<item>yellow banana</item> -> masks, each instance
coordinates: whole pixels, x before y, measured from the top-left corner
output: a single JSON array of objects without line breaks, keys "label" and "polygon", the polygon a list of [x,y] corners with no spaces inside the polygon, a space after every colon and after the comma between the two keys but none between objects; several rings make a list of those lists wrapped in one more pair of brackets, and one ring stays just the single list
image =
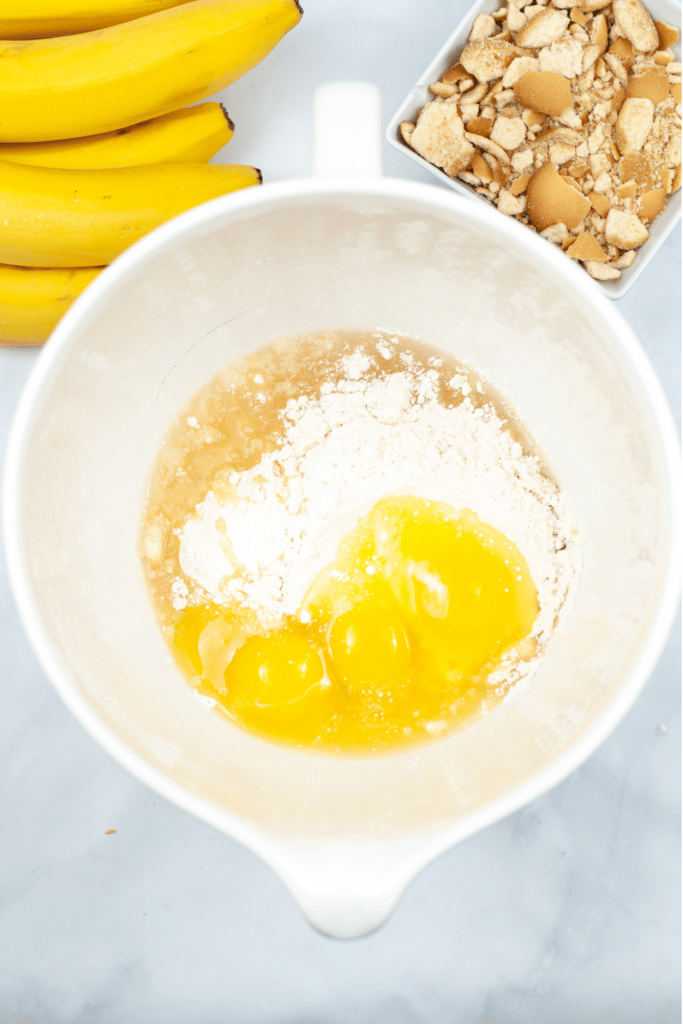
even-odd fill
[{"label": "yellow banana", "polygon": [[215,94],[257,64],[302,17],[298,0],[191,0],[176,7],[100,30],[76,35],[28,41],[0,41],[0,142],[32,142],[79,137],[116,130],[167,113]]},{"label": "yellow banana", "polygon": [[188,0],[4,0],[0,14],[0,39],[31,39],[85,32],[106,27],[180,5]]},{"label": "yellow banana", "polygon": [[0,265],[0,345],[35,345],[45,341],[65,311],[90,282],[99,274],[102,268],[40,269]]},{"label": "yellow banana", "polygon": [[171,163],[113,169],[77,170],[36,167],[5,162],[0,164],[0,263],[26,267],[81,267],[105,265],[145,233],[184,210],[225,193],[260,183],[260,171],[249,166]]},{"label": "yellow banana", "polygon": [[0,144],[0,160],[38,166],[87,169],[124,167],[166,162],[206,162],[233,137],[234,126],[220,103],[210,102],[182,109],[138,125],[97,136],[41,143]]}]

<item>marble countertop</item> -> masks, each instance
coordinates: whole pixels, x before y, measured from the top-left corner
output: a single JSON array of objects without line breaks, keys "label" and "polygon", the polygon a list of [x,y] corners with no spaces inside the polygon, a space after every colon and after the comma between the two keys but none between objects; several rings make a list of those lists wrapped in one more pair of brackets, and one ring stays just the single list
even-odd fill
[{"label": "marble countertop", "polygon": [[[0,1024],[377,1024],[677,1024],[680,1016],[680,630],[675,627],[644,693],[613,735],[583,767],[546,796],[440,857],[416,878],[385,927],[363,939],[339,944],[318,934],[307,924],[280,882],[255,855],[154,795],[109,758],[70,716],[40,668],[22,629],[0,559],[0,783]],[[236,125],[235,137],[219,160],[257,164],[270,182],[310,173],[312,91],[326,81],[352,78],[375,82],[382,91],[385,124],[467,8],[461,0],[309,0],[303,21],[262,64],[220,95]],[[680,410],[680,240],[675,232],[618,305],[652,360],[677,418]],[[0,442],[2,453],[20,392],[37,358],[37,349],[0,349]],[[427,182],[434,179],[385,144],[384,173]]]}]

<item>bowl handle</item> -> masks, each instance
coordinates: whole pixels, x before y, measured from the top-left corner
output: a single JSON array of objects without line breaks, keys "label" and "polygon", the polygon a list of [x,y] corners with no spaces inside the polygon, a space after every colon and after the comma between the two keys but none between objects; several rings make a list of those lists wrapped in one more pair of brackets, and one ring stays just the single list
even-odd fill
[{"label": "bowl handle", "polygon": [[381,97],[378,88],[371,83],[358,81],[330,82],[317,88],[314,95],[313,174],[318,177],[357,178],[377,177],[382,175],[381,156],[382,135],[381,116]]}]

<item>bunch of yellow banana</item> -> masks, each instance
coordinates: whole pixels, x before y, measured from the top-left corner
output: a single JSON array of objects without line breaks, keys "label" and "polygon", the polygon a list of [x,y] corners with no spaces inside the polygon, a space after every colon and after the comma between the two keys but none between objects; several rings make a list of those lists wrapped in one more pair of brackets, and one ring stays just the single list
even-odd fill
[{"label": "bunch of yellow banana", "polygon": [[206,162],[230,139],[234,127],[221,104],[210,102],[187,106],[220,91],[258,63],[302,17],[298,0],[3,0],[0,21],[0,343],[35,344],[44,341],[66,308],[106,264],[139,237],[178,213],[211,198],[261,182],[260,172],[254,167],[211,165]]}]

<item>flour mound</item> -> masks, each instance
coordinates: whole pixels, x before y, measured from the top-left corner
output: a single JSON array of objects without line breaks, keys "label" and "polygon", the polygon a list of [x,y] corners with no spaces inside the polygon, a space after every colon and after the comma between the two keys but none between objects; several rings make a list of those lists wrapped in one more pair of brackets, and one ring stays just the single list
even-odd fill
[{"label": "flour mound", "polygon": [[[408,495],[448,503],[456,509],[467,508],[515,543],[525,557],[538,592],[540,611],[532,632],[539,653],[566,612],[581,566],[581,540],[570,502],[542,472],[537,457],[525,453],[491,405],[474,405],[465,376],[456,374],[448,383],[453,404],[443,404],[437,394],[443,385],[437,369],[415,371],[407,359],[403,371],[365,377],[372,360],[353,356],[341,361],[342,379],[322,384],[319,395],[290,400],[282,415],[282,443],[251,469],[230,474],[226,485],[214,487],[179,531],[181,569],[203,594],[219,605],[237,601],[257,611],[267,629],[296,612],[317,573],[333,560],[340,540],[382,497]],[[513,682],[532,671],[534,658],[504,664],[496,675]],[[182,608],[193,597],[178,587],[174,607]]]}]

